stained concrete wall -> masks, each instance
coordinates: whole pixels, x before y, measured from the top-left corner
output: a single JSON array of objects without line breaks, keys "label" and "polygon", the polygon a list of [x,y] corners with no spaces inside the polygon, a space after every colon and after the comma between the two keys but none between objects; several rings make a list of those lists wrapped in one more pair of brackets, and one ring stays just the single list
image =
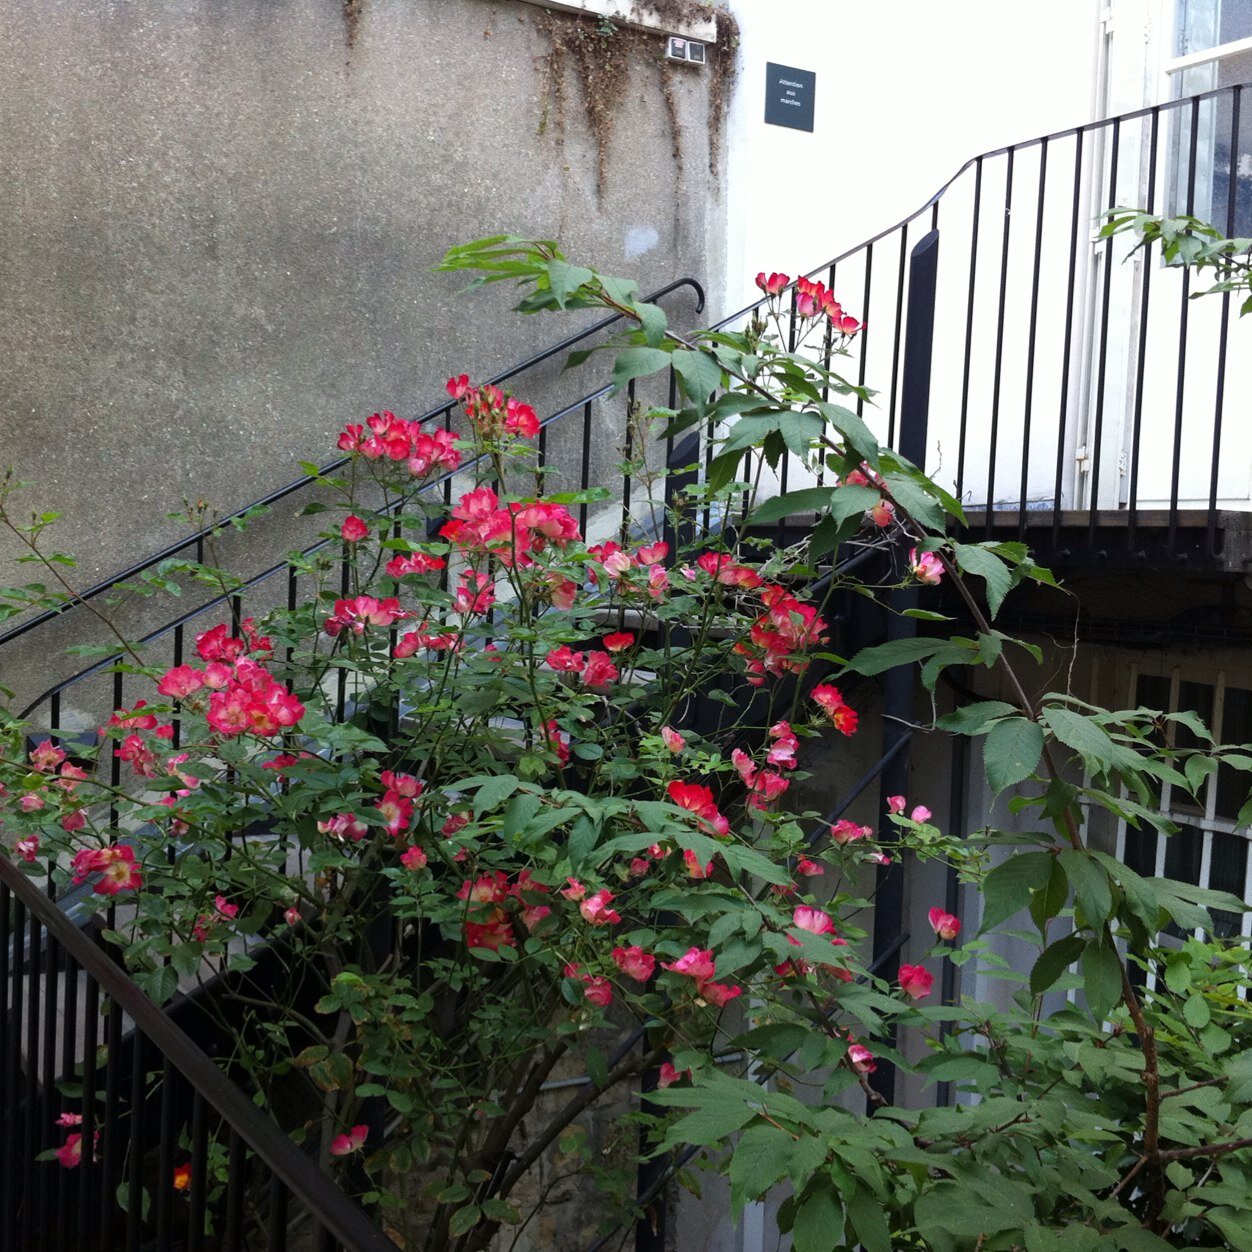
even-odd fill
[{"label": "stained concrete wall", "polygon": [[[582,89],[568,57],[560,109],[545,75],[548,13],[506,0],[363,0],[351,48],[340,0],[0,0],[0,460],[37,485],[28,502],[67,514],[54,545],[83,559],[82,577],[104,575],[168,542],[175,532],[165,517],[191,495],[229,511],[296,476],[300,459],[324,460],[339,426],[385,406],[408,416],[437,404],[450,371],[485,376],[574,329],[566,319],[512,317],[504,287],[462,296],[463,278],[429,272],[449,245],[501,231],[561,239],[570,255],[637,279],[646,291],[682,274],[720,273],[720,189],[708,170],[708,75],[695,70],[672,75],[682,157],[678,162],[653,50],[637,51],[619,97],[603,192]],[[0,534],[0,583],[9,581],[13,541]],[[692,317],[691,296],[677,295],[669,307]],[[0,679],[12,686],[19,675],[11,653]],[[621,432],[604,428],[596,442],[614,448]]]}]

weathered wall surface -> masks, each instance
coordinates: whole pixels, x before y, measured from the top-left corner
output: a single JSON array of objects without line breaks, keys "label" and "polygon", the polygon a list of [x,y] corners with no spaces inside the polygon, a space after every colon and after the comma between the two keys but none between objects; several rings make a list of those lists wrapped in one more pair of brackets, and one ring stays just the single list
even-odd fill
[{"label": "weathered wall surface", "polygon": [[[37,485],[29,504],[66,513],[55,545],[81,556],[87,576],[104,574],[152,551],[173,537],[166,515],[190,495],[229,510],[298,475],[298,460],[326,458],[337,426],[386,406],[407,416],[435,405],[449,371],[486,375],[571,331],[571,321],[512,317],[505,289],[460,296],[463,279],[429,272],[449,245],[502,230],[561,239],[570,255],[636,278],[646,291],[682,274],[717,274],[719,190],[708,170],[708,74],[694,69],[670,75],[683,155],[678,162],[654,43],[635,51],[620,90],[602,192],[575,58],[565,57],[560,103],[544,68],[552,45],[542,23],[575,20],[504,0],[364,0],[349,48],[342,0],[0,0],[0,460]],[[690,315],[692,299],[683,293],[669,307]],[[14,547],[0,535],[0,563]]]}]

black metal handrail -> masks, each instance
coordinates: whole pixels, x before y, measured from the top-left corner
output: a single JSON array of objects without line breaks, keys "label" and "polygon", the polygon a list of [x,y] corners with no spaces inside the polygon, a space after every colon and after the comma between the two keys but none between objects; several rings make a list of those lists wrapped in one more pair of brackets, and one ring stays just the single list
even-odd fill
[{"label": "black metal handrail", "polygon": [[[57,617],[67,609],[92,600],[164,562],[190,550],[201,552],[208,541],[259,509],[265,509],[310,486],[321,476],[332,474],[347,464],[349,456],[333,459],[318,470],[318,476],[304,475],[223,517],[185,538],[77,593],[63,605],[42,612],[0,634],[0,647]],[[617,313],[605,318],[510,367],[485,381],[497,386],[511,380],[522,373],[560,355],[581,342],[602,332],[623,319],[623,314]],[[645,302],[652,303],[682,288],[690,288],[696,295],[696,314],[705,309],[705,292],[699,281],[691,277],[682,277],[645,296]],[[457,407],[453,402],[436,406],[415,419],[424,422],[448,417]]]},{"label": "black metal handrail", "polygon": [[[271,1250],[286,1249],[292,1201],[317,1230],[317,1252],[387,1252],[395,1246],[307,1155],[302,1152],[132,979],[8,860],[0,857],[0,1118],[6,1131],[0,1138],[0,1242],[7,1248],[68,1250],[74,1223],[78,1250],[108,1252],[169,1245],[174,1226],[181,1228],[189,1252],[205,1247],[205,1218],[213,1217],[215,1246],[223,1252],[244,1252],[247,1222],[263,1223]],[[38,1151],[57,1146],[56,1115],[74,1112],[78,1104],[81,1157],[74,1175],[54,1162],[36,1162]],[[210,1118],[227,1144],[228,1173],[223,1194],[210,1203],[208,1193]],[[190,1140],[185,1213],[174,1212],[176,1149],[180,1120]],[[155,1096],[147,1085],[148,1073],[162,1071],[160,1090]],[[61,1093],[61,1085],[72,1082],[83,1094],[72,1100]],[[125,1209],[114,1199],[119,1188],[128,1188]],[[102,1060],[95,1047],[102,1034],[108,1050]],[[150,1205],[139,1204],[139,1188],[149,1191]],[[104,1087],[102,1107],[97,1109],[97,1084]]]}]

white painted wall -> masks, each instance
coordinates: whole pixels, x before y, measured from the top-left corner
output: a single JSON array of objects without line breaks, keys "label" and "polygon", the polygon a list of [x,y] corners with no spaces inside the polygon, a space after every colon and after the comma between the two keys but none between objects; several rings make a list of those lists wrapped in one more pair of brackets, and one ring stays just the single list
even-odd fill
[{"label": "white painted wall", "polygon": [[[753,294],[752,277],[761,269],[805,272],[896,222],[921,204],[969,158],[995,147],[1091,119],[1096,108],[1100,0],[1057,0],[1045,8],[1000,0],[966,0],[958,4],[919,0],[884,0],[856,5],[835,0],[732,0],[741,29],[740,76],[728,124],[728,300],[744,302]],[[764,124],[765,64],[771,61],[816,72],[816,127],[812,134]]]}]

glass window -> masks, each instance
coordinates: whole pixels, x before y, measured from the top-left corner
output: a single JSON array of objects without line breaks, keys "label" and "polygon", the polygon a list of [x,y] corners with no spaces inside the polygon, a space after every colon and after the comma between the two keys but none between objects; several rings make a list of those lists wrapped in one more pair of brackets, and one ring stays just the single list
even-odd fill
[{"label": "glass window", "polygon": [[[1169,118],[1168,213],[1190,213],[1235,236],[1252,236],[1252,118],[1252,91],[1241,104],[1237,128],[1231,93],[1200,102],[1194,111],[1188,108],[1173,111]],[[1172,98],[1179,99],[1252,81],[1252,0],[1178,0],[1174,63],[1166,66],[1172,82]]]}]

